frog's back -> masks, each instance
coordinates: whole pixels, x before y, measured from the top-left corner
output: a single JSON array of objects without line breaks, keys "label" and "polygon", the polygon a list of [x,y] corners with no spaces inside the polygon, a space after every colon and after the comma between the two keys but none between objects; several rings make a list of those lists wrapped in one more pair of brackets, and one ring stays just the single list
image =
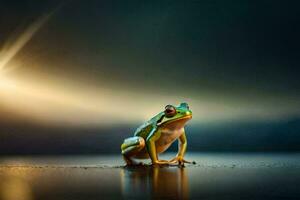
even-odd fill
[{"label": "frog's back", "polygon": [[141,126],[137,128],[134,134],[134,136],[136,136],[143,137],[145,140],[153,128],[153,124],[149,122],[147,122],[141,125]]},{"label": "frog's back", "polygon": [[159,114],[155,116],[148,121],[143,124],[137,128],[134,134],[134,136],[139,136],[144,138],[145,139],[147,138],[150,133],[153,129],[157,122],[162,117],[163,113],[159,113]]}]

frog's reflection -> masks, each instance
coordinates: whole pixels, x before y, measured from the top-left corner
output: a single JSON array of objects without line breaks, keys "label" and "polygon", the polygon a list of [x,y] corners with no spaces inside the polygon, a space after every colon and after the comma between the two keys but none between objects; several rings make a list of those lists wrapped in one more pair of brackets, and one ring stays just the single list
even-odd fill
[{"label": "frog's reflection", "polygon": [[124,198],[129,199],[140,197],[147,198],[153,198],[184,199],[188,199],[188,181],[185,168],[169,167],[162,167],[164,168],[156,167],[136,167],[132,168],[124,168],[121,173],[122,183],[122,190]]}]

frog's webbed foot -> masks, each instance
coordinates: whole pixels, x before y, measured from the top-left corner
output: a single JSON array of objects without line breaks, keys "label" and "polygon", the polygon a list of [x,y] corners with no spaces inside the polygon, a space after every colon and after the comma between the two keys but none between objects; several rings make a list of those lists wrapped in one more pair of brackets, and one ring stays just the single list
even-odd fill
[{"label": "frog's webbed foot", "polygon": [[183,165],[186,163],[189,164],[196,164],[196,162],[194,161],[188,161],[184,159],[183,158],[183,157],[176,156],[176,157],[170,160],[169,162],[176,164]]}]

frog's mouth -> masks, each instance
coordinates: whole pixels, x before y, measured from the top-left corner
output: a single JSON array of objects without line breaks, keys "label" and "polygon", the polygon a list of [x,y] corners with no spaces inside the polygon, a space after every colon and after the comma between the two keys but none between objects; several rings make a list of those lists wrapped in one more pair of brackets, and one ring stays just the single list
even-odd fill
[{"label": "frog's mouth", "polygon": [[161,128],[178,129],[184,127],[187,121],[189,121],[192,117],[192,115],[186,115],[186,116],[179,118],[174,119],[169,121],[163,122],[157,125],[160,126]]}]

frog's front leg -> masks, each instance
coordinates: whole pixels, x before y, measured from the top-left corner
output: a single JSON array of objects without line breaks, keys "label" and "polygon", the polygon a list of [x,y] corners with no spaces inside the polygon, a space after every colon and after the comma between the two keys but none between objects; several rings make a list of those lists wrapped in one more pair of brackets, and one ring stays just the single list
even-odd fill
[{"label": "frog's front leg", "polygon": [[124,160],[125,161],[127,165],[134,165],[134,163],[132,159],[130,158],[132,157],[138,153],[139,151],[145,147],[145,141],[142,137],[136,136],[135,137],[131,137],[124,140],[123,144],[121,146],[122,153]]},{"label": "frog's front leg", "polygon": [[185,133],[184,133],[178,138],[179,142],[178,144],[179,146],[178,152],[176,156],[176,157],[170,160],[169,162],[176,163],[178,163],[180,165],[184,165],[184,163],[191,163],[189,164],[193,163],[193,164],[196,162],[192,162],[184,160],[184,156],[186,152],[187,146],[187,141]]},{"label": "frog's front leg", "polygon": [[157,154],[155,143],[155,142],[160,136],[160,135],[156,130],[156,128],[154,128],[150,133],[146,140],[146,143],[147,151],[151,160],[153,165],[173,165],[174,163],[164,160],[159,160]]}]

